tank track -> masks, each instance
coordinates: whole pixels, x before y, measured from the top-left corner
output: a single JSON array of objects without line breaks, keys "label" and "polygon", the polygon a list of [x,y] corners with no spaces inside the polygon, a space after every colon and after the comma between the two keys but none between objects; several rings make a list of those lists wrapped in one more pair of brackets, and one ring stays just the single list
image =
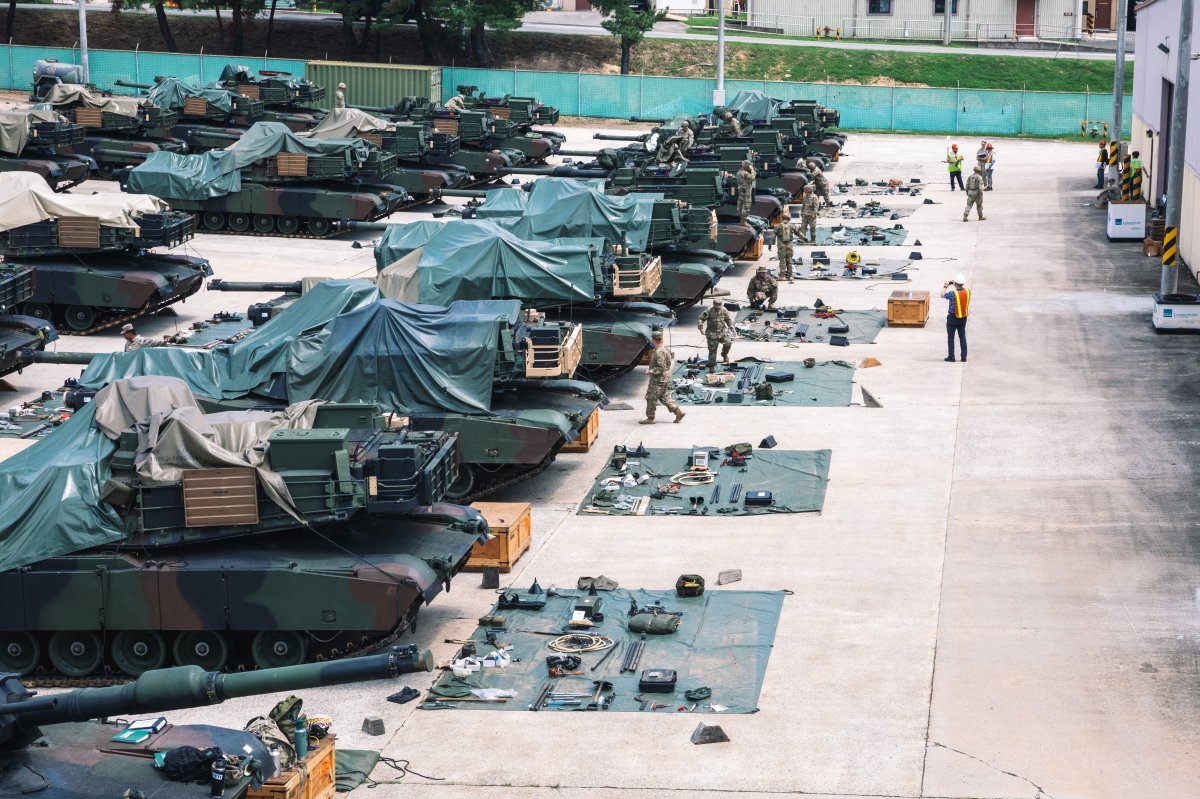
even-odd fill
[{"label": "tank track", "polygon": [[557,454],[557,450],[550,454],[530,470],[522,471],[493,483],[486,483],[475,490],[472,494],[460,499],[448,500],[460,504],[468,504],[504,488],[514,485],[539,474],[551,464]]},{"label": "tank track", "polygon": [[582,372],[587,379],[598,385],[603,385],[627,374],[633,371],[641,363],[640,359],[638,362],[628,364],[623,366],[615,367],[603,367],[593,371],[581,366],[576,370]]}]

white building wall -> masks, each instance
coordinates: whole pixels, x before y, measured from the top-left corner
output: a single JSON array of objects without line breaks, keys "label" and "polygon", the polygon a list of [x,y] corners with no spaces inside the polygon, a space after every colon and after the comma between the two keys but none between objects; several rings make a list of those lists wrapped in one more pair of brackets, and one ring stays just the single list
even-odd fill
[{"label": "white building wall", "polygon": [[[1149,169],[1159,169],[1159,140],[1164,101],[1164,80],[1175,83],[1178,58],[1180,0],[1152,0],[1138,8],[1135,53],[1132,149],[1139,150]],[[1180,237],[1180,257],[1196,276],[1200,277],[1200,97],[1189,99],[1187,129],[1184,144],[1185,170]],[[1190,70],[1191,88],[1200,87],[1200,62],[1192,60]],[[1192,51],[1200,50],[1200,28],[1193,19]],[[1149,188],[1154,185],[1152,173],[1145,185]],[[1163,53],[1158,44],[1166,46],[1170,52]],[[1147,160],[1154,153],[1153,162]]]},{"label": "white building wall", "polygon": [[[934,12],[934,0],[892,0],[892,14],[868,14],[869,0],[749,0],[748,23],[753,27],[782,27],[787,33],[808,34],[812,26],[842,27],[844,36],[874,37],[883,36],[903,38],[906,32],[910,37],[942,31],[943,16]],[[1012,30],[1016,15],[1016,0],[958,0],[958,13],[953,16],[956,32],[965,23],[973,31],[977,25],[986,25],[997,31]],[[1058,32],[1073,28],[1078,0],[1037,0],[1035,21],[1039,27],[1046,26],[1049,32]]]}]

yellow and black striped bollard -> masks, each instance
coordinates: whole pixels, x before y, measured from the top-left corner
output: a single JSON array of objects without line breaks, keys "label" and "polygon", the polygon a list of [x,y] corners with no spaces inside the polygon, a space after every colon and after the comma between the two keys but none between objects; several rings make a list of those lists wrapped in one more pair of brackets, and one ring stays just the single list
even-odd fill
[{"label": "yellow and black striped bollard", "polygon": [[1127,155],[1124,159],[1121,170],[1121,180],[1122,200],[1128,200],[1132,199],[1132,179],[1131,156]]},{"label": "yellow and black striped bollard", "polygon": [[1177,258],[1178,246],[1178,227],[1168,227],[1165,231],[1163,243],[1162,258],[1162,263],[1163,267],[1175,267]]}]

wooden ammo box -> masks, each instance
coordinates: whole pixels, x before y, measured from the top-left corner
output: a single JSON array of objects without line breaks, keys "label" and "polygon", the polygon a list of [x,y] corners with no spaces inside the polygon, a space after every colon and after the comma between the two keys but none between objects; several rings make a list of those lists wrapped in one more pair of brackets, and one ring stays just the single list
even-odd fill
[{"label": "wooden ammo box", "polygon": [[576,441],[570,443],[560,448],[560,453],[587,453],[598,437],[599,425],[599,417],[600,409],[596,408],[591,415]]},{"label": "wooden ammo box", "polygon": [[531,542],[531,505],[527,503],[475,502],[471,506],[482,514],[488,523],[493,538],[484,543],[474,545],[465,571],[481,571],[487,567],[495,567],[505,573],[511,571],[512,566],[529,547]]},{"label": "wooden ammo box", "polygon": [[892,292],[889,298],[887,308],[887,323],[889,327],[924,327],[930,314],[930,292],[926,291],[898,290]]},{"label": "wooden ammo box", "polygon": [[250,788],[245,795],[247,799],[328,799],[335,795],[336,787],[335,752],[334,736],[330,735],[318,741],[309,749],[305,763],[301,766],[290,769],[266,781],[258,789]]}]

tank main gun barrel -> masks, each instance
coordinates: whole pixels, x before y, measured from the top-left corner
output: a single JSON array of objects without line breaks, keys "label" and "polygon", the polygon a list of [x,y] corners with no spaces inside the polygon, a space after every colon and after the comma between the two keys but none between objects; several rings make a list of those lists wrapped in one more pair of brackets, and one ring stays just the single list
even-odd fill
[{"label": "tank main gun barrel", "polygon": [[19,716],[20,727],[87,721],[93,719],[161,712],[218,704],[228,699],[356,682],[394,678],[402,674],[433,670],[433,660],[430,651],[420,652],[414,644],[403,647],[393,647],[384,653],[348,659],[236,673],[207,672],[194,665],[145,672],[132,683],[96,689],[79,689],[68,693],[2,703],[18,692],[10,683],[20,684],[16,675],[4,675],[0,680],[0,721],[7,715]]},{"label": "tank main gun barrel", "polygon": [[[444,197],[486,198],[489,189],[442,189],[441,194]],[[358,226],[350,229],[371,230],[375,228],[363,227],[361,222]],[[520,188],[511,186],[498,186],[497,188]]]},{"label": "tank main gun barrel", "polygon": [[122,87],[146,90],[153,88],[153,84],[142,84],[121,80],[114,81],[114,85]]},{"label": "tank main gun barrel", "polygon": [[[389,223],[377,222],[364,222],[351,220],[346,222],[347,229],[353,231],[386,232],[390,225]],[[443,195],[450,191],[459,191],[457,190],[444,190],[441,191]]]},{"label": "tank main gun barrel", "polygon": [[100,353],[86,352],[56,351],[32,351],[30,352],[22,352],[21,357],[22,361],[29,363],[46,363],[76,365],[87,365]]},{"label": "tank main gun barrel", "polygon": [[561,165],[559,166],[529,167],[505,167],[498,170],[500,175],[531,175],[555,177],[584,178],[605,178],[609,175],[602,169],[585,169],[572,165]]},{"label": "tank main gun barrel", "polygon": [[597,140],[612,141],[639,142],[644,142],[648,139],[649,134],[634,135],[620,134],[607,134],[597,133],[593,135],[593,139]]},{"label": "tank main gun barrel", "polygon": [[218,279],[211,279],[208,284],[208,290],[223,291],[268,292],[277,291],[287,293],[302,293],[302,281],[284,282],[243,282]]},{"label": "tank main gun barrel", "polygon": [[664,118],[656,118],[637,116],[631,116],[629,119],[630,122],[656,124],[665,124],[668,120]]},{"label": "tank main gun barrel", "polygon": [[556,154],[560,156],[594,157],[599,154],[600,151],[575,150],[570,150],[560,149]]}]

